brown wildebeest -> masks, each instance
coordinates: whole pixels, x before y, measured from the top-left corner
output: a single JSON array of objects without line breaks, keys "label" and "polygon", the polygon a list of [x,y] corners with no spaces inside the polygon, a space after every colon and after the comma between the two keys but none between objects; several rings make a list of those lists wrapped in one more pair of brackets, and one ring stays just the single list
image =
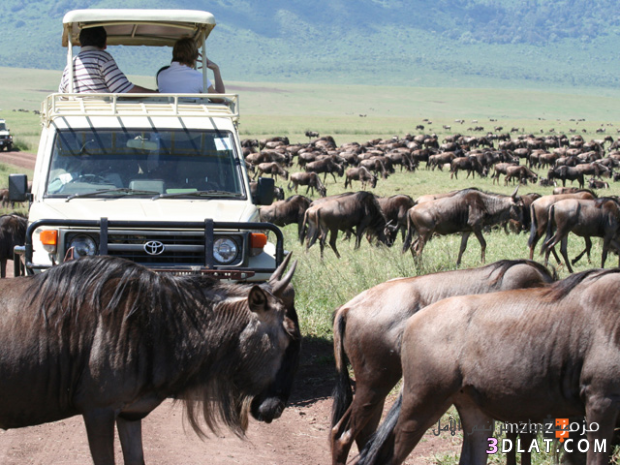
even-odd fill
[{"label": "brown wildebeest", "polygon": [[385,217],[389,224],[396,225],[393,227],[389,226],[386,235],[391,244],[394,242],[398,233],[401,229],[402,239],[404,243],[407,225],[407,213],[409,209],[413,207],[416,204],[410,196],[401,194],[388,197],[382,197],[376,198]]},{"label": "brown wildebeest", "polygon": [[609,183],[605,182],[606,181],[597,180],[593,178],[591,178],[588,183],[589,188],[594,189],[608,189],[609,187]]},{"label": "brown wildebeest", "polygon": [[[334,350],[338,374],[337,383],[333,394],[332,427],[330,437],[333,465],[344,465],[352,443],[356,441],[360,451],[379,423],[385,398],[401,377],[400,354],[400,343],[403,330],[409,317],[421,309],[444,298],[457,295],[478,294],[511,289],[539,287],[552,282],[553,278],[545,268],[535,262],[522,260],[514,261],[505,260],[479,268],[445,272],[410,278],[393,279],[363,292],[336,310],[334,314]],[[355,397],[352,391],[347,366],[347,358],[352,367],[355,377]]]},{"label": "brown wildebeest", "polygon": [[620,398],[618,330],[620,275],[618,270],[592,270],[576,274],[545,289],[512,290],[489,294],[452,297],[427,307],[410,318],[403,334],[401,353],[404,380],[402,398],[379,429],[377,439],[362,452],[358,465],[400,465],[426,432],[453,403],[457,408],[465,431],[469,432],[468,447],[463,448],[460,463],[485,464],[491,431],[485,427],[494,419],[509,422],[543,423],[546,418],[564,418],[585,416],[587,425],[598,425],[588,429],[587,465],[607,465],[612,451],[611,445],[619,409],[616,399]]},{"label": "brown wildebeest", "polygon": [[[410,209],[408,213],[408,229],[407,236],[402,249],[404,254],[409,248],[415,258],[420,256],[426,243],[435,233],[443,235],[447,234],[462,233],[462,238],[456,266],[461,264],[461,257],[466,248],[469,236],[473,232],[481,244],[481,259],[484,264],[485,258],[486,242],[482,234],[482,227],[501,224],[511,219],[516,220],[521,223],[523,215],[523,203],[517,195],[518,186],[512,196],[485,193],[478,190],[468,189],[461,191],[450,197],[441,198],[419,204]],[[418,239],[412,244],[413,233],[418,232]]]},{"label": "brown wildebeest", "polygon": [[582,189],[574,187],[556,187],[552,192],[553,195],[568,194],[584,192],[587,192],[591,194],[593,199],[594,198],[598,198],[597,194],[593,191],[589,189]]},{"label": "brown wildebeest", "polygon": [[565,166],[559,166],[559,167],[551,169],[548,172],[547,178],[550,180],[554,179],[558,179],[562,180],[563,186],[564,188],[566,184],[566,180],[570,180],[572,182],[576,180],[578,181],[579,188],[584,189],[584,174],[575,167]]},{"label": "brown wildebeest", "polygon": [[430,168],[434,171],[437,166],[441,171],[443,165],[447,163],[451,163],[452,160],[456,158],[455,153],[451,152],[443,152],[434,155],[430,155],[427,162],[426,169]]},{"label": "brown wildebeest", "polygon": [[[582,191],[572,193],[551,195],[547,195],[533,201],[530,206],[530,218],[531,222],[529,239],[527,244],[530,250],[530,260],[533,259],[534,252],[536,245],[540,239],[547,230],[549,210],[554,203],[566,199],[595,199],[596,195],[589,191]],[[556,251],[553,247],[551,251],[556,259],[557,263],[561,263]]]},{"label": "brown wildebeest", "polygon": [[[549,254],[549,249],[560,243],[560,250],[569,272],[573,272],[567,253],[568,234],[571,232],[584,238],[586,245],[585,249],[572,262],[573,266],[586,252],[590,262],[591,237],[603,237],[602,263],[600,267],[604,267],[607,255],[612,245],[620,252],[620,244],[617,240],[620,224],[620,205],[616,199],[604,197],[592,200],[586,200],[568,199],[559,201],[553,204],[549,211],[547,233],[543,247],[546,252],[546,262]],[[555,226],[555,233],[551,235]]]},{"label": "brown wildebeest", "polygon": [[[373,158],[361,160],[358,167],[363,167],[372,172],[378,177],[379,173],[383,179],[387,179],[390,173],[394,171],[389,160],[384,157],[380,157],[374,156]],[[389,161],[391,170],[386,166],[386,160]]]},{"label": "brown wildebeest", "polygon": [[287,186],[289,190],[294,189],[296,194],[298,191],[298,186],[300,185],[307,186],[306,195],[311,189],[311,195],[314,195],[315,188],[319,193],[321,197],[326,197],[326,188],[320,180],[319,176],[313,172],[298,172],[290,175],[290,180],[288,186]]},{"label": "brown wildebeest", "polygon": [[528,180],[534,183],[536,183],[538,179],[538,175],[526,166],[520,165],[522,166],[510,166],[506,168],[506,175],[504,180],[504,184],[507,185],[509,181],[518,180],[522,184],[526,183]]},{"label": "brown wildebeest", "polygon": [[494,171],[491,177],[492,177],[493,181],[492,183],[495,184],[496,180],[499,185],[499,178],[501,174],[502,174],[506,175],[508,167],[513,166],[519,166],[513,163],[509,163],[503,162],[505,163],[498,163],[494,165]]},{"label": "brown wildebeest", "polygon": [[352,168],[348,168],[345,173],[345,190],[350,184],[352,188],[352,181],[355,180],[360,181],[362,189],[365,189],[367,184],[370,183],[371,188],[375,188],[377,183],[377,176],[371,173],[368,169],[363,166]]},{"label": "brown wildebeest", "polygon": [[289,174],[287,170],[286,170],[276,162],[268,162],[266,163],[261,163],[256,165],[256,169],[255,178],[260,175],[265,173],[270,174],[276,180],[279,175],[285,178],[284,179],[288,180]]},{"label": "brown wildebeest", "polygon": [[306,164],[305,169],[306,172],[313,172],[318,174],[323,173],[324,177],[323,182],[325,182],[327,174],[330,173],[333,177],[336,183],[336,177],[335,172],[340,177],[342,177],[344,173],[344,167],[341,165],[335,162],[330,158],[326,158],[326,159],[314,161]]},{"label": "brown wildebeest", "polygon": [[24,245],[26,236],[26,231],[28,222],[27,218],[19,214],[14,213],[0,216],[0,278],[6,278],[6,268],[7,260],[13,260],[13,255],[14,247],[18,245]]},{"label": "brown wildebeest", "polygon": [[18,428],[80,415],[84,418],[94,465],[114,465],[114,426],[116,422],[126,464],[144,464],[140,421],[169,396],[184,400],[188,420],[197,433],[203,435],[200,417],[214,433],[222,423],[240,436],[246,430],[250,414],[258,420],[269,422],[280,416],[288,399],[299,355],[300,336],[290,283],[295,266],[282,278],[288,257],[264,286],[226,284],[202,275],[178,276],[160,274],[127,260],[109,257],[92,257],[71,261],[33,277],[21,277],[0,282],[0,429]]},{"label": "brown wildebeest", "polygon": [[[339,229],[348,233],[355,228],[356,236],[355,249],[359,248],[363,234],[367,231],[378,238],[383,244],[390,245],[385,235],[386,220],[383,214],[375,196],[371,193],[363,192],[347,193],[329,197],[313,202],[305,213],[304,225],[308,224],[306,251],[319,239],[321,258],[323,257],[323,252],[328,233],[330,233],[329,245],[339,259],[341,257],[335,245]],[[304,229],[300,239],[303,243]]]},{"label": "brown wildebeest", "polygon": [[305,212],[312,202],[309,198],[299,195],[294,195],[285,200],[278,201],[268,206],[262,206],[259,210],[259,216],[261,221],[265,222],[269,222],[281,227],[294,223],[298,225],[298,238],[301,233],[303,222]]},{"label": "brown wildebeest", "polygon": [[467,176],[465,177],[469,179],[470,173],[474,179],[476,171],[480,176],[484,176],[486,172],[485,169],[480,162],[476,157],[470,157],[467,156],[455,158],[450,162],[451,180],[453,176],[458,180],[458,170],[467,171]]}]

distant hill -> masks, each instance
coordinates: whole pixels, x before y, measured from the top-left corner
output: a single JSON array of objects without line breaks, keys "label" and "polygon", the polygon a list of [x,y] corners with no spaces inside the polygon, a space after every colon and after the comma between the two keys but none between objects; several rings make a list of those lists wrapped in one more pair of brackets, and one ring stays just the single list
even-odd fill
[{"label": "distant hill", "polygon": [[[462,0],[182,0],[4,0],[3,26],[0,35],[0,62],[3,66],[63,69],[66,54],[60,43],[62,17],[68,11],[79,8],[181,8],[206,10],[213,13],[218,24],[208,42],[209,56],[221,66],[225,79],[245,81],[300,82],[468,87],[619,87],[620,63],[617,50],[620,36],[620,11],[612,0]],[[149,51],[127,48],[114,48],[113,53],[126,73],[151,75],[170,60],[170,49]]]}]

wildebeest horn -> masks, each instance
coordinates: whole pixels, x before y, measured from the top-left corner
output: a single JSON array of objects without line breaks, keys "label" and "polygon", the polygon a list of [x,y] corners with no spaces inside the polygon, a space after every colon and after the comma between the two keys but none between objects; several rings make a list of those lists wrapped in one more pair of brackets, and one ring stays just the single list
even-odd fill
[{"label": "wildebeest horn", "polygon": [[519,189],[519,185],[517,185],[517,186],[511,197],[514,199],[516,199],[518,190]]},{"label": "wildebeest horn", "polygon": [[[297,260],[292,264],[290,269],[286,275],[279,281],[272,286],[272,294],[278,297],[281,297],[280,293],[281,294],[291,281],[297,266]],[[290,257],[290,255],[286,258]]]},{"label": "wildebeest horn", "polygon": [[271,287],[275,286],[280,279],[284,271],[287,267],[291,257],[292,253],[292,252],[287,255],[286,256],[280,265],[273,273],[270,277],[269,279],[269,283]]}]

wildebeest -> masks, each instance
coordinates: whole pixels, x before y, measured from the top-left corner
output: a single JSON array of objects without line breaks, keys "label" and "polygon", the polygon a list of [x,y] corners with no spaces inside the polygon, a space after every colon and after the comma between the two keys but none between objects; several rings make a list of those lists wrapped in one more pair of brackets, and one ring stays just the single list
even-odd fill
[{"label": "wildebeest", "polygon": [[321,197],[326,197],[326,188],[320,180],[319,176],[313,172],[298,172],[290,175],[288,187],[289,190],[295,189],[294,190],[296,194],[298,191],[298,186],[301,185],[307,186],[306,195],[311,189],[311,195],[314,195],[315,188],[319,193]]},{"label": "wildebeest", "polygon": [[377,200],[382,211],[389,225],[386,232],[386,235],[391,244],[395,240],[399,230],[401,230],[403,243],[404,243],[407,226],[407,213],[409,209],[413,207],[415,203],[412,198],[407,195],[400,194],[387,197],[378,197]]},{"label": "wildebeest", "polygon": [[507,185],[510,180],[514,181],[515,179],[519,181],[519,183],[523,184],[527,183],[528,180],[536,184],[538,177],[539,176],[526,166],[520,165],[522,166],[508,166],[506,169],[506,175],[504,181],[504,185]]},{"label": "wildebeest", "polygon": [[259,212],[260,220],[272,223],[278,226],[284,226],[295,223],[298,225],[298,236],[300,235],[303,225],[304,213],[312,202],[309,198],[299,195],[294,195],[285,200],[274,202],[272,205],[260,207]]},{"label": "wildebeest", "polygon": [[[457,295],[476,294],[512,289],[539,287],[551,282],[553,278],[545,268],[535,262],[522,260],[510,261],[506,260],[479,268],[438,273],[423,276],[390,280],[365,291],[337,309],[334,314],[334,350],[338,375],[332,412],[332,430],[330,436],[333,464],[344,465],[352,443],[356,441],[360,451],[378,425],[386,396],[401,377],[400,354],[401,336],[408,318],[421,309],[444,298]],[[351,364],[355,377],[355,397],[352,391],[347,366],[347,358]]]},{"label": "wildebeest", "polygon": [[[444,234],[462,233],[462,239],[457,261],[457,267],[461,262],[461,257],[466,248],[469,236],[473,232],[481,244],[481,259],[484,264],[485,258],[486,242],[482,234],[482,227],[500,224],[512,219],[522,223],[523,209],[523,203],[517,195],[518,186],[512,196],[486,193],[472,189],[466,189],[451,196],[420,203],[409,210],[408,215],[408,231],[402,250],[404,254],[409,248],[415,258],[420,256],[427,241],[435,234]],[[413,236],[417,231],[418,239],[412,244]]]},{"label": "wildebeest", "polygon": [[20,277],[0,282],[0,429],[16,428],[50,422],[81,414],[86,426],[92,458],[96,465],[114,464],[114,423],[118,427],[125,463],[144,464],[141,436],[141,420],[169,396],[184,400],[188,421],[197,433],[202,434],[200,416],[212,432],[222,424],[241,436],[247,427],[249,415],[267,423],[279,417],[287,401],[299,356],[300,336],[290,283],[295,266],[282,278],[288,257],[264,285],[240,285],[224,283],[202,275],[178,276],[160,274],[127,260],[109,257],[90,257],[68,262],[33,277]]},{"label": "wildebeest", "polygon": [[14,247],[18,245],[24,245],[26,236],[27,225],[28,221],[26,217],[16,213],[0,216],[0,278],[6,278],[6,268],[7,260],[13,260],[13,255]]},{"label": "wildebeest", "polygon": [[375,188],[377,183],[377,176],[371,173],[368,169],[363,166],[359,166],[361,167],[348,168],[345,173],[345,190],[350,184],[352,187],[352,181],[356,180],[361,182],[362,189],[365,189],[366,185],[370,183],[371,188]]},{"label": "wildebeest", "polygon": [[330,236],[329,245],[339,259],[341,257],[336,247],[338,231],[350,232],[355,228],[356,237],[355,248],[359,248],[363,234],[367,231],[378,238],[383,243],[389,246],[389,242],[385,234],[386,220],[383,214],[375,196],[370,192],[347,193],[329,197],[313,202],[306,211],[300,241],[303,243],[306,224],[308,228],[306,250],[310,248],[318,238],[322,259],[324,247],[329,232]]},{"label": "wildebeest", "polygon": [[541,424],[547,418],[564,418],[584,416],[588,425],[597,425],[588,429],[587,465],[602,465],[608,463],[619,408],[615,399],[620,398],[618,333],[620,274],[617,270],[592,270],[576,274],[545,289],[513,290],[490,294],[464,296],[445,299],[422,310],[409,319],[404,332],[401,353],[404,380],[402,398],[379,429],[376,441],[363,451],[358,465],[382,464],[399,465],[419,441],[424,433],[453,403],[457,408],[465,431],[471,432],[468,447],[462,449],[461,463],[485,464],[487,460],[488,439],[494,433],[485,427],[494,419],[512,423],[524,421]]},{"label": "wildebeest", "polygon": [[[546,252],[546,261],[551,248],[560,243],[560,250],[568,269],[572,273],[571,263],[567,255],[567,239],[570,232],[583,237],[586,244],[585,250],[578,255],[572,262],[574,265],[586,252],[590,260],[591,237],[603,237],[602,263],[600,267],[604,267],[607,255],[612,245],[620,252],[620,244],[617,239],[620,226],[620,205],[616,199],[604,197],[592,200],[572,199],[561,200],[553,204],[549,211],[547,233],[543,247]],[[555,226],[555,233],[551,235]]]},{"label": "wildebeest", "polygon": [[255,178],[260,175],[266,173],[271,174],[274,179],[277,180],[278,175],[284,177],[284,179],[288,180],[289,174],[287,170],[286,170],[276,162],[268,162],[264,163],[257,164],[256,169]]},{"label": "wildebeest", "polygon": [[593,178],[591,178],[588,183],[589,188],[594,189],[608,189],[609,187],[609,183],[605,182],[606,181],[597,180]]},{"label": "wildebeest", "polygon": [[454,158],[450,163],[451,179],[454,177],[458,179],[458,170],[467,171],[467,175],[466,178],[469,178],[470,174],[474,177],[476,172],[481,176],[486,175],[486,169],[482,165],[479,160],[475,157],[462,157]]},{"label": "wildebeest", "polygon": [[549,169],[547,177],[549,180],[556,179],[560,179],[564,187],[566,186],[566,180],[570,180],[571,182],[577,180],[580,189],[584,187],[584,174],[575,167],[561,166],[550,170]]},{"label": "wildebeest", "polygon": [[305,164],[305,172],[313,172],[318,174],[323,173],[324,177],[323,182],[325,182],[326,177],[329,172],[333,177],[336,183],[336,177],[334,173],[338,173],[338,176],[342,177],[344,173],[344,167],[341,165],[335,162],[330,158],[326,158],[324,159],[315,161]]}]

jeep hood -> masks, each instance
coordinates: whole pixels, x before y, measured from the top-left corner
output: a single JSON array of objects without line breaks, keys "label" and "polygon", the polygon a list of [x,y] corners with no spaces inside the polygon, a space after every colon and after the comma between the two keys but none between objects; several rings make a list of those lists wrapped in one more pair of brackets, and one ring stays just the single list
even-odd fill
[{"label": "jeep hood", "polygon": [[30,222],[40,219],[54,219],[97,220],[104,217],[110,220],[155,221],[203,221],[208,218],[222,222],[245,222],[258,221],[258,210],[256,206],[246,201],[193,199],[161,199],[157,200],[120,198],[118,199],[74,199],[68,202],[63,199],[47,199],[42,203],[33,203],[29,213]]}]

